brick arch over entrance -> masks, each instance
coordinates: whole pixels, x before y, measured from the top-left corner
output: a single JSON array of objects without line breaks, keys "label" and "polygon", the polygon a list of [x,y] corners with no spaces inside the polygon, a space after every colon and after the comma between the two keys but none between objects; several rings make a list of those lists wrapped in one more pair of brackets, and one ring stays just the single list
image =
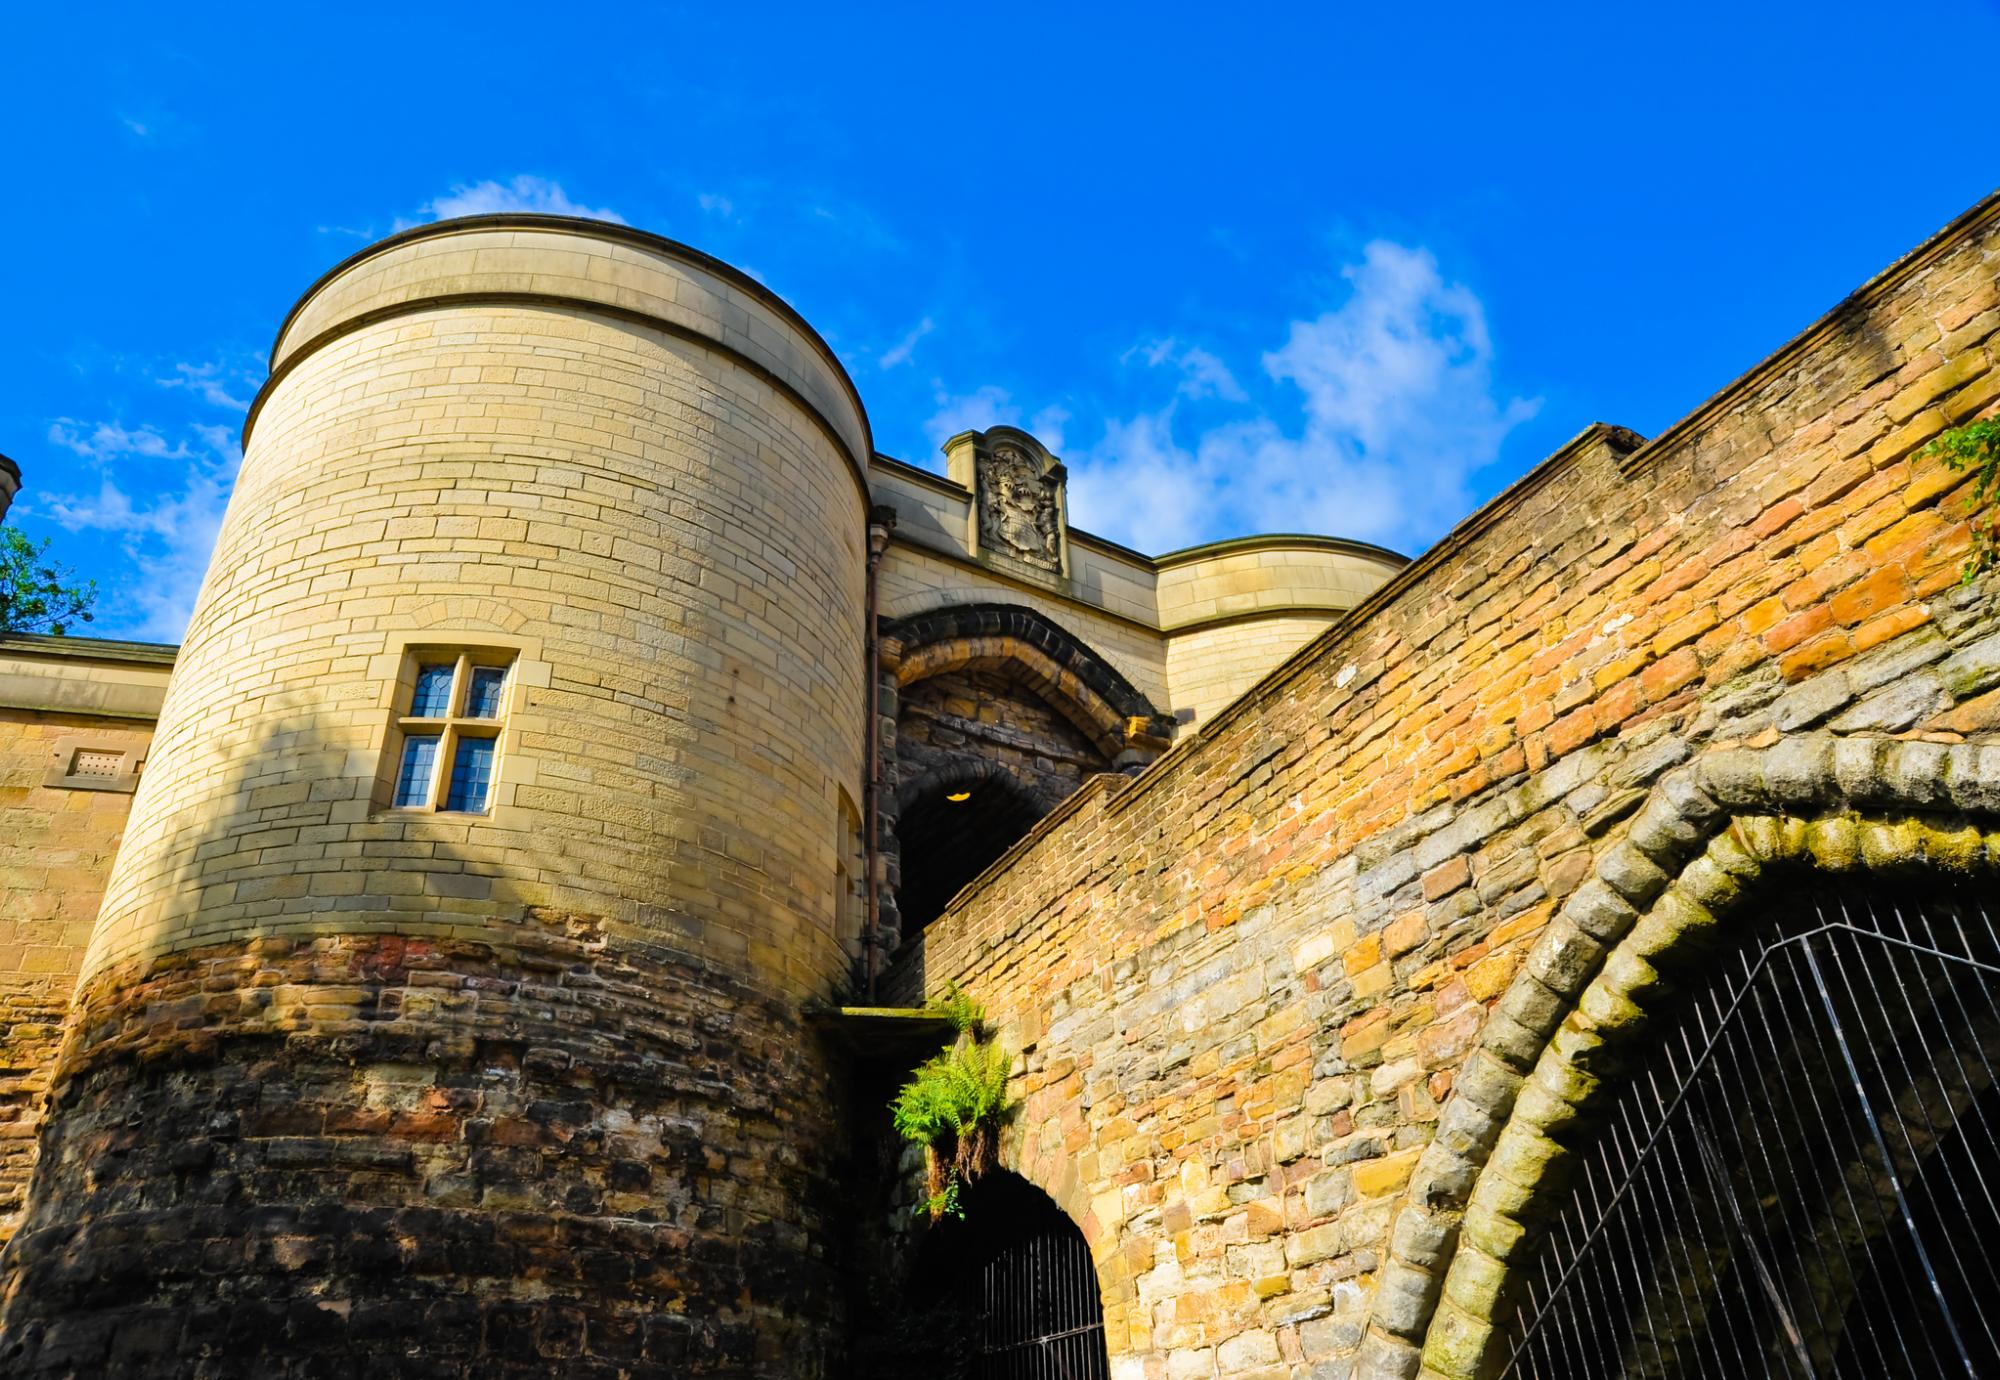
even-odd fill
[{"label": "brick arch over entrance", "polygon": [[1774,864],[1806,861],[1832,873],[1922,863],[1954,872],[2000,869],[2000,747],[1806,734],[1761,749],[1720,750],[1662,778],[1625,839],[1610,850],[1545,931],[1487,1021],[1478,1046],[1460,1068],[1435,1138],[1421,1157],[1398,1213],[1358,1375],[1470,1380],[1491,1364],[1498,1305],[1531,1243],[1522,1218],[1531,1218],[1553,1128],[1575,1115],[1578,1061],[1613,1038],[1654,974],[1650,959],[1709,930],[1731,911],[1758,874]]},{"label": "brick arch over entrance", "polygon": [[884,725],[878,824],[888,883],[882,930],[892,945],[919,929],[960,888],[1094,774],[1136,770],[1165,749],[1174,724],[1097,651],[1040,613],[1018,606],[972,603],[930,610],[882,626],[877,699]]},{"label": "brick arch over entrance", "polygon": [[1162,713],[1098,652],[1039,612],[1024,606],[982,603],[954,605],[907,616],[883,626],[880,645],[897,689],[951,671],[977,666],[1005,668],[1033,688],[1099,744],[1113,760],[1137,747],[1134,761],[1117,765],[1136,765],[1150,760],[1173,734],[1173,719]]}]

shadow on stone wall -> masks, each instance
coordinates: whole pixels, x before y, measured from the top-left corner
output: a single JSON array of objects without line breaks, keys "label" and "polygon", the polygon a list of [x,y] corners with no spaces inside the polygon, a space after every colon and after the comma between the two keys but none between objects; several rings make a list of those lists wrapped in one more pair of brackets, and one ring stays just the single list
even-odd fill
[{"label": "shadow on stone wall", "polygon": [[[566,1375],[827,1376],[838,1363],[839,1264],[829,1256],[840,1092],[831,1060],[793,1010],[714,966],[610,932],[604,917],[535,906],[437,909],[437,934],[412,935],[407,910],[364,890],[323,904],[299,933],[293,895],[274,902],[284,927],[245,925],[231,939],[113,965],[88,977],[73,1003],[23,1228],[0,1258],[0,1370],[12,1376],[208,1374],[261,1375],[562,1373]],[[237,780],[238,811],[180,854],[191,913],[194,866],[215,886],[213,859],[269,825],[249,812],[249,782]],[[272,731],[267,751],[312,739],[304,716]],[[434,864],[458,861],[437,843]]]}]

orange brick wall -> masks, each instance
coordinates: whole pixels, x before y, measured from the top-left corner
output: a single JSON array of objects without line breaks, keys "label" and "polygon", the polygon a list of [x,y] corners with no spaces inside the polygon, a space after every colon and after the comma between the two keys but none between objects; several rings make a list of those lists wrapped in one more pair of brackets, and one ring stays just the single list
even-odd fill
[{"label": "orange brick wall", "polygon": [[[1381,1285],[1404,1192],[1499,998],[1561,902],[1608,856],[1666,771],[1729,746],[1866,737],[1985,743],[2000,726],[2000,576],[1963,587],[1967,499],[1955,476],[1913,453],[1942,427],[1986,411],[2000,391],[1992,334],[2000,322],[2000,205],[1987,203],[1652,444],[1603,428],[1581,436],[1343,623],[1135,781],[1098,777],[935,922],[897,980],[908,997],[958,982],[988,1006],[1023,1059],[1010,1159],[1082,1221],[1099,1263],[1114,1370],[1120,1377],[1348,1375],[1414,1375],[1415,1350],[1385,1333]],[[1422,1336],[1422,1293],[1398,1334]]]}]

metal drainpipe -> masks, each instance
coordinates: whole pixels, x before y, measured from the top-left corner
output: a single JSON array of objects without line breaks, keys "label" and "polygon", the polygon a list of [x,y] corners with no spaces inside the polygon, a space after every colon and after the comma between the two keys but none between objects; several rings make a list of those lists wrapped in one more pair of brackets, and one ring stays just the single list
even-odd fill
[{"label": "metal drainpipe", "polygon": [[866,996],[871,1005],[876,999],[881,957],[878,801],[880,793],[880,731],[878,601],[878,568],[896,524],[896,510],[886,505],[873,505],[869,511],[865,601],[866,617],[865,659],[867,720],[865,733],[867,768],[864,808],[865,820],[866,918],[865,947]]}]

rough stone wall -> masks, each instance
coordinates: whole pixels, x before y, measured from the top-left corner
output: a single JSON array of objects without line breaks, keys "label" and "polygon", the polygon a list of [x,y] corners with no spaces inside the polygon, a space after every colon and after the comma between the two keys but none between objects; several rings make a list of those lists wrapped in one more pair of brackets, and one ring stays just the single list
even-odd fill
[{"label": "rough stone wall", "polygon": [[[18,1247],[0,1369],[11,1375],[549,1375],[614,1377],[817,1373],[841,1284],[828,1252],[826,1169],[794,1148],[832,1144],[833,1087],[797,1016],[712,965],[635,956],[586,917],[540,914],[508,943],[357,935],[276,939],[183,952],[139,972],[100,971],[79,1001],[91,1020],[67,1052],[63,1092]],[[653,994],[678,994],[669,1016]]]},{"label": "rough stone wall", "polygon": [[55,744],[62,738],[87,733],[93,742],[138,748],[149,738],[149,727],[83,716],[0,709],[0,1245],[12,1235],[19,1221],[34,1160],[35,1136],[53,1073],[62,1022],[133,797],[126,793],[51,788],[43,783]]},{"label": "rough stone wall", "polygon": [[899,697],[895,742],[899,783],[914,783],[961,760],[975,759],[1001,768],[1048,808],[1070,795],[1087,775],[1109,769],[1104,756],[1073,724],[1046,702],[994,671],[966,671],[933,677],[904,688]]},{"label": "rough stone wall", "polygon": [[[1734,761],[1739,747],[1783,745],[1737,794],[1775,808],[1855,810],[1879,774],[1897,776],[1896,799],[1944,812],[1999,797],[2000,713],[2000,578],[1962,587],[1967,499],[1958,477],[1913,452],[1942,427],[1985,411],[2000,391],[1991,338],[2000,321],[2000,234],[1991,202],[1636,455],[1618,433],[1590,432],[1468,523],[1375,601],[1133,782],[1098,777],[932,925],[895,982],[911,997],[957,980],[984,1003],[1025,1058],[1007,1157],[1079,1219],[1096,1253],[1117,1375],[1135,1378],[1412,1376],[1466,1189],[1512,1097],[1481,1040],[1512,1036],[1515,1081],[1604,949],[1551,917],[1593,883],[1641,895],[1658,871],[1628,840],[1644,806],[1683,764]],[[1469,1158],[1408,1190],[1442,1120]],[[1540,1034],[1492,1011],[1520,981]],[[1835,790],[1829,743],[1852,751]],[[1459,1366],[1447,1338],[1434,1363]]]}]

